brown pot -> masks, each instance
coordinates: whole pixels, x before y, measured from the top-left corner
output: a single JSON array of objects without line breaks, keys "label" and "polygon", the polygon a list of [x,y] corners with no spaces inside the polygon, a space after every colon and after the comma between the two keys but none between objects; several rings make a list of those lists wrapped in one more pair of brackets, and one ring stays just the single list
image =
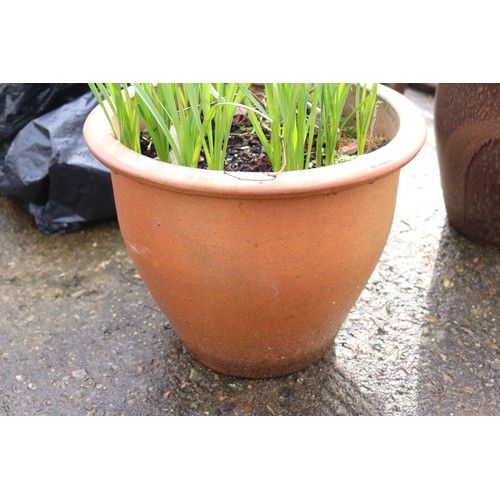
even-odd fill
[{"label": "brown pot", "polygon": [[435,126],[436,144],[444,199],[449,221],[456,229],[475,242],[500,249],[500,84],[438,84],[435,100]]},{"label": "brown pot", "polygon": [[390,141],[385,147],[348,163],[304,171],[284,172],[275,177],[256,173],[227,174],[219,171],[209,171],[162,163],[137,154],[115,141],[103,112],[97,107],[89,116],[84,128],[85,139],[92,153],[111,170],[119,223],[126,246],[141,276],[186,348],[202,363],[225,374],[254,378],[281,376],[296,371],[310,364],[324,354],[373,271],[384,248],[392,223],[400,169],[416,155],[424,143],[426,128],[420,112],[403,96],[380,85],[379,94],[381,102],[377,114],[377,127]]}]

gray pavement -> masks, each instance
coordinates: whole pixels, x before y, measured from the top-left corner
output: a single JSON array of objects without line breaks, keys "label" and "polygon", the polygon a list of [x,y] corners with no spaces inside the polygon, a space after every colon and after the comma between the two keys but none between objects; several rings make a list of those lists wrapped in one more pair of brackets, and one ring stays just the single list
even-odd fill
[{"label": "gray pavement", "polygon": [[432,96],[410,88],[405,93],[424,113],[428,126],[428,139],[420,155],[402,170],[395,219],[389,240],[378,266],[327,354],[318,363],[296,374],[272,380],[248,380],[220,375],[201,365],[186,352],[145,288],[128,256],[115,221],[98,224],[73,234],[45,236],[34,229],[26,211],[12,200],[0,197],[0,415],[500,415],[500,389],[498,377],[500,368],[500,252],[472,243],[448,225],[442,198],[434,140]]}]

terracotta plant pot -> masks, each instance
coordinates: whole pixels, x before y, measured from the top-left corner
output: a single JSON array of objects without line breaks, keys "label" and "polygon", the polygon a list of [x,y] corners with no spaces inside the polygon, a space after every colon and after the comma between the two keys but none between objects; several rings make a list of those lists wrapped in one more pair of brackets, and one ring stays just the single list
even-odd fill
[{"label": "terracotta plant pot", "polygon": [[435,127],[436,143],[444,200],[450,224],[470,239],[478,243],[500,249],[500,84],[438,84],[435,100]]},{"label": "terracotta plant pot", "polygon": [[101,108],[97,108],[90,114],[84,128],[84,136],[92,153],[111,170],[119,223],[126,246],[142,278],[186,348],[202,363],[225,374],[254,378],[281,376],[304,368],[324,354],[373,271],[385,246],[393,219],[400,168],[416,155],[424,143],[426,128],[422,115],[408,99],[382,86],[378,91],[381,102],[377,114],[377,129],[391,141],[382,148],[348,163],[304,171],[284,172],[275,177],[256,173],[230,174],[218,171],[209,171],[162,163],[134,153],[115,140]]}]

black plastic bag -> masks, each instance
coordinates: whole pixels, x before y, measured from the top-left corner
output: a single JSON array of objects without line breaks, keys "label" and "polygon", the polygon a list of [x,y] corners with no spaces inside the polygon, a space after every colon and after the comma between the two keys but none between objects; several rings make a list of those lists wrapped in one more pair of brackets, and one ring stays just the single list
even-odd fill
[{"label": "black plastic bag", "polygon": [[33,119],[53,109],[55,109],[81,95],[89,91],[87,84],[63,83],[0,83],[0,141],[5,141],[12,137],[28,123]]},{"label": "black plastic bag", "polygon": [[9,147],[3,163],[0,167],[0,195],[12,196],[21,199],[34,217],[37,227],[46,234],[61,233],[78,230],[86,223],[115,217],[116,213],[112,191],[110,171],[95,159],[88,149],[83,139],[82,130],[85,119],[97,103],[90,91],[85,94],[60,107],[29,122],[15,137]]}]

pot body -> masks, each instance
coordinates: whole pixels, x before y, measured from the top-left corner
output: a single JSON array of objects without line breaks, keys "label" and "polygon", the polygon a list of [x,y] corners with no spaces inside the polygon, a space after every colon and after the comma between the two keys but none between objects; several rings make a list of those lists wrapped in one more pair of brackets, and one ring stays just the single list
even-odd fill
[{"label": "pot body", "polygon": [[480,244],[500,248],[500,84],[438,84],[435,101],[435,127],[436,143],[444,200],[450,224],[470,239]]},{"label": "pot body", "polygon": [[[408,108],[413,119],[409,121],[384,100],[379,111],[379,123],[390,142],[388,146],[343,166],[322,167],[316,171],[285,172],[274,178],[264,174],[232,175],[158,163],[131,152],[112,139],[94,131],[91,117],[83,130],[89,147],[102,162],[110,167],[120,227],[128,250],[141,276],[186,348],[202,363],[225,374],[254,378],[281,376],[302,369],[324,354],[377,264],[390,232],[396,199],[399,171],[421,148],[425,139],[425,124],[416,109]],[[394,91],[385,90],[403,108],[412,104]],[[402,129],[416,135],[405,141]],[[389,148],[388,156],[381,150]]]},{"label": "pot body", "polygon": [[352,189],[306,197],[278,199],[229,199],[188,195],[139,184],[128,178],[113,174],[113,185],[121,230],[128,249],[140,274],[186,348],[203,363],[223,373],[255,377],[275,376],[293,372],[309,364],[324,353],[372,273],[386,242],[392,222],[399,172],[378,181]]}]

